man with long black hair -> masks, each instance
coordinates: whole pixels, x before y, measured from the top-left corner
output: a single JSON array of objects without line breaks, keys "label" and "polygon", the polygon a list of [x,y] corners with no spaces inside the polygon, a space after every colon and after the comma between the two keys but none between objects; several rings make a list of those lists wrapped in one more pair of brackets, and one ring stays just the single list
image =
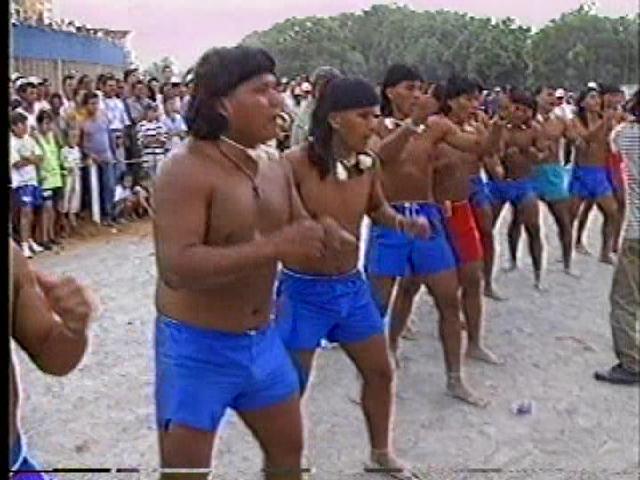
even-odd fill
[{"label": "man with long black hair", "polygon": [[[407,217],[422,215],[429,219],[432,234],[426,239],[412,238],[382,226],[372,226],[366,253],[366,271],[371,283],[373,294],[382,315],[386,314],[394,287],[398,284],[398,290],[391,308],[389,339],[391,351],[397,352],[399,339],[406,327],[414,299],[421,286],[426,286],[433,298],[439,314],[439,329],[444,352],[448,393],[455,397],[478,406],[484,406],[488,403],[469,389],[463,380],[461,368],[461,313],[458,281],[455,258],[444,229],[443,209],[435,202],[433,191],[433,155],[435,146],[444,142],[462,151],[481,152],[497,142],[502,131],[496,122],[487,136],[463,132],[445,117],[434,115],[438,109],[438,102],[424,95],[420,73],[409,66],[399,64],[389,67],[382,86],[382,118],[378,131],[380,141],[376,148],[382,164],[382,182],[385,195],[396,211]],[[470,91],[463,96],[474,97],[478,86],[469,81]]]},{"label": "man with long black hair", "polygon": [[[315,258],[331,261],[333,257],[325,238],[337,238],[340,233],[309,218],[300,203],[287,162],[279,161],[277,153],[261,145],[276,136],[276,119],[282,108],[282,98],[276,89],[275,62],[265,50],[241,46],[208,50],[195,66],[195,84],[186,119],[191,139],[164,162],[156,181],[154,232],[158,273],[156,304],[158,313],[155,326],[156,384],[156,407],[161,463],[164,468],[210,469],[213,446],[227,408],[234,408],[256,438],[263,449],[267,480],[301,480],[302,426],[297,375],[270,317],[272,296],[278,262],[296,263]],[[207,473],[164,473],[162,478],[207,479]]]},{"label": "man with long black hair", "polygon": [[[389,358],[382,319],[373,301],[363,273],[357,269],[358,257],[357,242],[353,242],[350,250],[332,262],[311,258],[299,261],[285,261],[278,286],[276,308],[278,326],[298,368],[303,392],[308,381],[315,354],[323,338],[339,343],[353,362],[363,378],[361,401],[368,428],[371,447],[371,461],[374,467],[404,470],[402,465],[395,457],[390,446],[393,391],[393,373]],[[288,152],[286,156],[292,166],[294,180],[303,204],[313,218],[331,218],[355,238],[359,238],[361,221],[367,214],[374,223],[411,235],[427,236],[428,224],[424,218],[405,218],[392,209],[383,196],[375,156],[366,149],[374,131],[379,99],[372,85],[359,78],[339,78],[330,82],[319,99],[312,115],[309,143]]]}]

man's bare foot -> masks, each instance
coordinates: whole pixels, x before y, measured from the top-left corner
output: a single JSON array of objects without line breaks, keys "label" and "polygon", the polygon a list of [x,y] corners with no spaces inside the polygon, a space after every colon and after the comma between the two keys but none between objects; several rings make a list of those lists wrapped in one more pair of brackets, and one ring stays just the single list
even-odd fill
[{"label": "man's bare foot", "polygon": [[488,407],[489,401],[476,394],[465,385],[458,374],[456,378],[450,379],[447,383],[447,393],[454,398],[461,400],[472,405],[482,408]]},{"label": "man's bare foot", "polygon": [[485,362],[490,364],[497,365],[503,365],[504,361],[502,360],[484,346],[472,345],[470,344],[467,349],[466,356],[469,358]]},{"label": "man's bare foot", "polygon": [[581,276],[578,272],[574,271],[571,267],[567,268],[565,267],[563,271],[566,275],[575,279],[579,279],[582,277]]},{"label": "man's bare foot", "polygon": [[575,249],[576,252],[583,255],[591,256],[592,254],[583,244],[579,243],[580,244],[576,244]]},{"label": "man's bare foot", "polygon": [[386,450],[379,450],[371,449],[370,462],[365,466],[364,471],[368,473],[376,473],[385,474],[392,478],[400,480],[413,480],[419,477],[412,473],[405,463],[401,461],[393,454]]},{"label": "man's bare foot", "polygon": [[484,292],[484,296],[491,299],[495,301],[503,301],[507,300],[507,298],[496,291],[493,286],[485,286]]},{"label": "man's bare foot", "polygon": [[615,261],[612,255],[610,254],[601,254],[601,255],[599,259],[600,262],[603,263],[610,265],[615,265]]}]

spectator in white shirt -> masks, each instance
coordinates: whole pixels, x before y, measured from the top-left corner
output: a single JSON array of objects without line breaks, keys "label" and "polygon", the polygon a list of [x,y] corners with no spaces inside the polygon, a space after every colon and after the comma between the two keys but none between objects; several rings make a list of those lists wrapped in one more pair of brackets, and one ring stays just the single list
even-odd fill
[{"label": "spectator in white shirt", "polygon": [[165,116],[162,121],[162,122],[168,134],[167,153],[180,145],[187,135],[187,127],[181,115],[175,107],[175,102],[173,102],[171,98],[168,98],[164,106]]},{"label": "spectator in white shirt", "polygon": [[36,116],[38,112],[36,108],[37,95],[36,84],[33,78],[24,78],[16,82],[16,91],[21,103],[20,111],[27,116],[27,124],[30,131],[35,131],[37,128]]}]

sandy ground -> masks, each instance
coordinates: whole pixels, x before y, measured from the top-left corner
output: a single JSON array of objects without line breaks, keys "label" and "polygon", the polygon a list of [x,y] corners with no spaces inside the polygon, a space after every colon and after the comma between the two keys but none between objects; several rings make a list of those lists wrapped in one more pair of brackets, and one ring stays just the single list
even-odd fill
[{"label": "sandy ground", "polygon": [[[542,295],[533,290],[530,264],[524,242],[521,249],[522,269],[511,274],[497,273],[497,286],[511,299],[505,303],[486,302],[487,343],[508,362],[502,368],[469,362],[465,372],[471,384],[493,401],[484,411],[445,397],[442,351],[436,335],[436,316],[430,298],[423,293],[414,311],[421,334],[418,341],[406,342],[401,353],[406,366],[398,373],[395,427],[395,444],[400,455],[417,466],[427,479],[596,479],[638,478],[640,389],[605,385],[592,380],[593,370],[610,366],[614,361],[608,317],[608,296],[613,268],[598,263],[593,257],[578,257],[575,264],[584,276],[579,282],[563,275],[557,262],[559,251],[553,226],[544,230],[549,249],[547,279],[552,291]],[[154,314],[153,300],[155,267],[149,224],[143,224],[70,245],[62,255],[44,254],[33,262],[38,268],[59,273],[72,273],[99,292],[105,310],[93,328],[90,351],[79,368],[65,379],[47,377],[35,369],[20,352],[18,356],[23,386],[22,425],[36,459],[48,467],[137,467],[152,469],[159,465],[154,424],[152,341]],[[356,371],[339,349],[321,353],[305,410],[307,421],[307,460],[315,469],[314,479],[383,479],[381,475],[360,473],[368,451],[365,427],[359,407],[348,399],[357,393]],[[261,462],[259,449],[244,426],[230,413],[214,454],[218,479],[258,479]],[[138,474],[62,475],[58,478],[156,478],[153,473]],[[515,416],[510,410],[513,402],[526,399],[536,402],[532,416]],[[598,221],[592,223],[589,246],[595,251],[599,245]],[[505,218],[498,233],[502,244],[500,264],[505,264]],[[480,468],[500,468],[501,472],[470,470]]]}]

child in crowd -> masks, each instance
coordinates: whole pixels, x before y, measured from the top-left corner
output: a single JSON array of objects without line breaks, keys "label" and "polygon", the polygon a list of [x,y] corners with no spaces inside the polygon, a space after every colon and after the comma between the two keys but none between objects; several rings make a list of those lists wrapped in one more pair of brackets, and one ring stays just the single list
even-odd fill
[{"label": "child in crowd", "polygon": [[134,220],[134,212],[137,206],[136,196],[133,192],[133,177],[131,173],[127,172],[122,172],[119,177],[119,181],[116,186],[114,199],[115,203],[114,210],[114,214],[115,218],[118,223],[125,223]]},{"label": "child in crowd", "polygon": [[140,176],[136,185],[133,190],[133,192],[137,200],[137,204],[135,212],[138,217],[142,218],[148,215],[150,218],[154,218],[153,187],[151,177],[147,172],[143,172]]},{"label": "child in crowd", "polygon": [[165,116],[163,119],[163,124],[167,132],[169,139],[166,150],[167,154],[182,143],[187,136],[187,127],[182,117],[178,111],[176,103],[172,97],[167,97],[164,104]]},{"label": "child in crowd", "polygon": [[38,145],[28,134],[27,116],[19,111],[13,111],[10,117],[11,133],[10,140],[10,160],[12,191],[19,214],[19,238],[22,251],[25,257],[30,258],[35,254],[42,252],[43,248],[32,239],[34,211],[42,205],[42,194],[38,182],[37,168],[42,162],[42,152]]},{"label": "child in crowd", "polygon": [[138,141],[142,150],[143,156],[143,164],[152,177],[155,177],[158,168],[165,157],[165,151],[167,143],[167,131],[165,127],[159,120],[159,113],[157,105],[149,103],[144,106],[144,119],[137,125],[137,131]]},{"label": "child in crowd", "polygon": [[39,167],[40,184],[43,201],[40,226],[42,246],[45,250],[50,250],[55,246],[61,245],[56,236],[55,226],[56,222],[56,208],[62,200],[63,188],[62,166],[60,160],[60,151],[56,135],[53,130],[53,115],[47,110],[41,110],[36,117],[38,131],[34,136],[42,152],[43,160]]},{"label": "child in crowd", "polygon": [[60,204],[60,211],[61,215],[65,220],[65,231],[69,231],[69,224],[74,231],[77,227],[77,222],[76,215],[80,211],[82,186],[81,177],[82,153],[79,147],[80,133],[79,129],[76,127],[69,130],[67,136],[67,145],[61,149],[61,160],[65,173],[65,180],[63,198]]}]

